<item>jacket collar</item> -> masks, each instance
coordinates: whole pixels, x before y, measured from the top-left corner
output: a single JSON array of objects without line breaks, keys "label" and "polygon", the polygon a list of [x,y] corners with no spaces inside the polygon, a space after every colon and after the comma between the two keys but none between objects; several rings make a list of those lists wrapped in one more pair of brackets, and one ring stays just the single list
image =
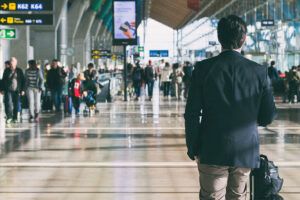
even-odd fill
[{"label": "jacket collar", "polygon": [[242,56],[240,52],[236,50],[224,50],[219,54],[221,55],[225,54],[224,55],[228,54],[232,54],[240,56]]}]

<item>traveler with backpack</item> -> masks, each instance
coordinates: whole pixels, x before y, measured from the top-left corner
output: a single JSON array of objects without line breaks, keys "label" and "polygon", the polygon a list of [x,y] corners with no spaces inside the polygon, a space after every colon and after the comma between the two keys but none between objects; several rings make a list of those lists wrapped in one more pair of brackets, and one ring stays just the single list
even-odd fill
[{"label": "traveler with backpack", "polygon": [[3,74],[3,80],[4,100],[6,116],[6,123],[8,124],[12,122],[17,122],[18,118],[19,105],[20,99],[20,94],[21,96],[25,95],[25,81],[23,71],[18,67],[17,66],[18,60],[14,57],[13,56],[10,60],[10,67],[6,68]]},{"label": "traveler with backpack", "polygon": [[288,79],[289,90],[288,95],[289,103],[296,103],[299,95],[299,92],[300,78],[297,72],[297,68],[294,66],[293,66],[288,74],[287,80]]},{"label": "traveler with backpack", "polygon": [[88,66],[88,70],[87,68],[84,72],[84,76],[86,81],[94,81],[96,80],[97,72],[95,69],[94,65],[93,63],[89,63]]},{"label": "traveler with backpack", "polygon": [[172,70],[169,63],[167,62],[166,61],[164,68],[162,70],[161,76],[161,80],[163,87],[163,91],[164,97],[168,97],[170,95],[170,91],[171,81],[170,76],[172,72]]},{"label": "traveler with backpack", "polygon": [[184,77],[183,75],[184,91],[184,98],[187,99],[188,94],[190,86],[191,79],[192,75],[193,67],[191,63],[187,61],[186,61],[184,66],[183,69]]},{"label": "traveler with backpack", "polygon": [[41,106],[40,101],[41,103],[41,93],[43,89],[43,76],[41,71],[37,66],[37,64],[35,60],[30,60],[29,62],[28,60],[29,67],[25,72],[25,84],[26,92],[29,104],[29,119],[31,123],[34,119],[37,123],[39,120],[39,115]]},{"label": "traveler with backpack", "polygon": [[152,99],[153,94],[154,80],[154,71],[151,60],[150,60],[146,68],[145,69],[145,83],[147,84],[148,90],[148,95],[150,102]]},{"label": "traveler with backpack", "polygon": [[136,96],[135,100],[138,100],[141,94],[141,90],[143,74],[143,70],[140,65],[138,61],[136,64],[136,66],[133,70],[132,74],[132,78],[134,89]]},{"label": "traveler with backpack", "polygon": [[83,96],[84,89],[83,82],[85,79],[84,75],[83,73],[79,73],[77,76],[77,77],[70,81],[68,88],[69,93],[69,97],[71,97],[73,106],[75,110],[75,114],[78,115],[79,115],[80,111],[80,105],[81,99]]},{"label": "traveler with backpack", "polygon": [[249,177],[252,168],[259,168],[260,163],[259,144],[258,125],[265,126],[271,123],[275,117],[276,109],[273,96],[271,83],[268,77],[268,69],[248,59],[241,55],[241,49],[246,39],[247,29],[246,23],[239,16],[231,15],[220,19],[217,29],[218,38],[223,50],[218,56],[196,63],[192,76],[191,85],[187,101],[185,113],[185,118],[186,140],[189,158],[197,161],[200,177],[200,182],[201,188],[199,196],[201,200],[215,199],[238,200],[246,200],[247,190],[247,184]]},{"label": "traveler with backpack", "polygon": [[62,67],[58,66],[58,60],[54,59],[52,62],[51,67],[47,74],[47,87],[50,89],[52,98],[53,101],[55,106],[56,112],[61,112],[62,95],[64,84],[65,86],[67,74]]},{"label": "traveler with backpack", "polygon": [[184,73],[181,66],[179,64],[177,70],[176,68],[174,72],[175,76],[175,96],[177,99],[177,100],[181,99],[182,93],[182,85],[183,81]]}]

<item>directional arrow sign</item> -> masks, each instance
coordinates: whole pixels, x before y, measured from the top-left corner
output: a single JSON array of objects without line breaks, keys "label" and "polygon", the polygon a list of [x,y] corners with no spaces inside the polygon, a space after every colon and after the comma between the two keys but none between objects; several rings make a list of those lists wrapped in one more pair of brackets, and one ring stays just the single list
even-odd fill
[{"label": "directional arrow sign", "polygon": [[3,3],[1,6],[2,9],[5,10],[9,7],[8,6],[6,3]]},{"label": "directional arrow sign", "polygon": [[1,18],[0,21],[2,23],[6,22],[6,19],[5,18]]},{"label": "directional arrow sign", "polygon": [[5,11],[10,11],[14,12],[23,11],[53,11],[53,1],[55,0],[0,0],[0,10]]},{"label": "directional arrow sign", "polygon": [[0,29],[0,39],[16,39],[16,29]]}]

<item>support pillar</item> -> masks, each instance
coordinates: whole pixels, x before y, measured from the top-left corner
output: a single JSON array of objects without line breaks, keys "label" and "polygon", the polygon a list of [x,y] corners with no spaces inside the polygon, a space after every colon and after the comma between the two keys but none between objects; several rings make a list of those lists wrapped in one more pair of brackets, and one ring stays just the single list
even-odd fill
[{"label": "support pillar", "polygon": [[[77,0],[73,2],[68,13],[68,17],[67,15],[68,21],[68,47],[73,50],[73,53],[75,50],[75,36],[78,31],[78,28],[82,19],[84,13],[86,9],[89,5],[89,1],[87,0]],[[68,64],[75,64],[75,57],[74,55],[70,55],[69,57],[68,55]]]},{"label": "support pillar", "polygon": [[90,43],[87,39],[88,34],[90,34],[91,28],[97,13],[92,10],[89,10],[84,13],[84,14],[75,37],[75,60],[76,64],[78,62],[82,64],[82,65],[86,65],[88,61],[87,62],[86,55],[86,51],[90,51],[92,49],[86,49],[86,42]]},{"label": "support pillar", "polygon": [[57,51],[57,31],[53,28],[46,30],[37,30],[33,32],[32,33],[31,42],[34,47],[34,56],[36,60],[40,60],[44,61],[46,60],[50,61],[55,58],[58,58]]},{"label": "support pillar", "polygon": [[32,59],[33,55],[30,56],[30,30],[29,26],[20,26],[18,27],[17,28],[17,34],[18,38],[16,40],[12,40],[11,43],[10,53],[11,57],[16,57],[18,61],[18,67],[25,69],[27,68],[27,61],[30,59]]},{"label": "support pillar", "polygon": [[60,36],[59,53],[59,57],[61,62],[63,66],[67,66],[67,56],[68,38],[68,27],[67,10],[67,4],[64,4],[62,10],[60,26]]}]

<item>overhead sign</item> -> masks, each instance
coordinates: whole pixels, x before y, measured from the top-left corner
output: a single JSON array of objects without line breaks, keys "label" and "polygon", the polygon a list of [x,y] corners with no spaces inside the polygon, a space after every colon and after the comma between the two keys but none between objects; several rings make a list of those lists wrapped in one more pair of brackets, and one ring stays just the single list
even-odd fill
[{"label": "overhead sign", "polygon": [[138,52],[144,52],[144,47],[142,46],[138,46]]},{"label": "overhead sign", "polygon": [[137,45],[137,37],[136,20],[137,16],[136,11],[136,1],[134,0],[114,0],[113,3],[113,18],[114,16],[113,25],[113,45]]},{"label": "overhead sign", "polygon": [[149,55],[150,53],[150,57],[169,57],[169,51],[167,50],[150,50]]},{"label": "overhead sign", "polygon": [[266,19],[268,20],[262,20],[261,22],[261,26],[274,26],[275,25],[275,21],[271,19]]},{"label": "overhead sign", "polygon": [[16,39],[16,29],[0,29],[0,39]]},{"label": "overhead sign", "polygon": [[92,59],[108,58],[112,57],[111,56],[111,51],[109,50],[92,50],[91,55],[92,53]]},{"label": "overhead sign", "polygon": [[32,14],[28,15],[24,14],[0,14],[0,25],[53,25],[53,15],[51,14]]},{"label": "overhead sign", "polygon": [[1,0],[0,6],[0,10],[5,11],[53,11],[53,0]]}]

